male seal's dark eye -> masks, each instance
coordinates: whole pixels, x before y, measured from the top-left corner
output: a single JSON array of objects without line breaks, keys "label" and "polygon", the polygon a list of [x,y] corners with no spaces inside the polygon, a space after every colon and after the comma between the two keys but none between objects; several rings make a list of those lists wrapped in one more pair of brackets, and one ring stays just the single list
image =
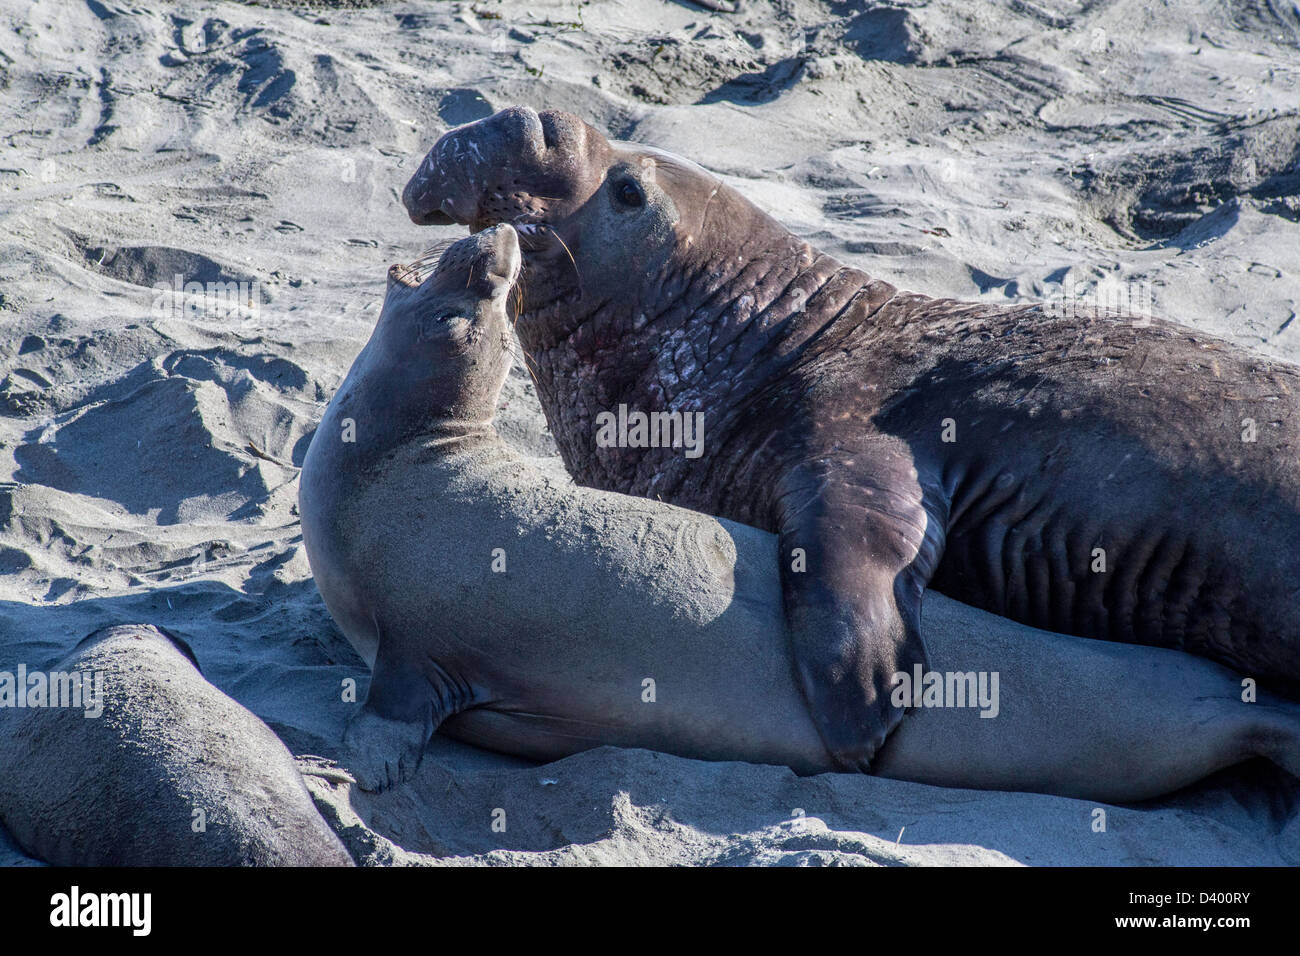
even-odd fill
[{"label": "male seal's dark eye", "polygon": [[624,179],[615,186],[614,196],[622,204],[629,207],[641,207],[645,201],[645,196],[638,183],[631,179]]}]

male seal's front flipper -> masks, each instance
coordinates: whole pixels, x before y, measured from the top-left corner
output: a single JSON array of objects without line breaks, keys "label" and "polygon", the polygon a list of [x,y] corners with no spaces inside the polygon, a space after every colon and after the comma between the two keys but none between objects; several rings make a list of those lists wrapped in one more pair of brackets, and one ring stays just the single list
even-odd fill
[{"label": "male seal's front flipper", "polygon": [[417,768],[430,738],[445,719],[473,704],[474,693],[470,688],[432,660],[424,660],[418,669],[383,639],[382,632],[366,702],[348,725],[344,738],[348,765],[362,790],[381,791],[409,779]]},{"label": "male seal's front flipper", "polygon": [[928,664],[920,629],[921,599],[939,552],[941,537],[934,522],[928,521],[919,490],[912,497],[901,482],[857,475],[846,485],[843,466],[825,460],[798,469],[784,482],[778,508],[783,596],[791,635],[796,676],[826,748],[841,769],[866,772],[875,753],[906,712],[890,703],[894,674]]}]

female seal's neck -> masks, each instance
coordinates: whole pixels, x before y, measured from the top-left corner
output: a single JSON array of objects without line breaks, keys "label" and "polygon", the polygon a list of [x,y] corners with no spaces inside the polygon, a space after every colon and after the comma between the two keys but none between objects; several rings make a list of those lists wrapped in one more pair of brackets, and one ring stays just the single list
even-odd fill
[{"label": "female seal's neck", "polygon": [[434,420],[420,427],[414,437],[427,447],[434,447],[447,450],[479,443],[484,440],[496,437],[496,432],[491,419],[469,419],[444,418]]}]

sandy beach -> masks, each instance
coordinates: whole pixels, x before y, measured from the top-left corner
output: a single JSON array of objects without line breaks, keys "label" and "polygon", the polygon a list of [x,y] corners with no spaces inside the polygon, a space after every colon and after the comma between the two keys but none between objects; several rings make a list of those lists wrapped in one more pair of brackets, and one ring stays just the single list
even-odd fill
[{"label": "sandy beach", "polygon": [[[1300,363],[1300,14],[1291,4],[1041,0],[845,3],[832,0],[744,0],[733,14],[668,0],[482,0],[478,2],[181,2],[174,4],[0,0],[0,669],[49,664],[99,626],[137,622],[162,625],[190,643],[208,681],[264,720],[306,767],[329,765],[354,706],[339,690],[351,678],[364,688],[370,674],[331,619],[311,579],[297,513],[298,475],[316,423],[378,318],[387,268],[464,229],[413,226],[399,202],[402,187],[439,134],[513,104],[572,111],[613,137],[666,148],[703,164],[824,251],[907,290],[979,301],[1085,303],[1160,314],[1266,356]],[[1093,829],[1095,803],[1033,794],[976,792],[837,773],[800,778],[786,768],[697,761],[638,750],[599,749],[543,766],[435,738],[411,784],[371,795],[327,775],[305,778],[320,811],[358,863],[378,865],[752,864],[757,865],[1287,865],[1300,863],[1300,782],[1265,763],[1248,763],[1160,801],[1107,809],[1107,831]],[[497,427],[519,451],[560,467],[522,360],[508,379]],[[2,835],[0,864],[36,863]],[[490,826],[493,808],[514,806],[506,833]]]}]

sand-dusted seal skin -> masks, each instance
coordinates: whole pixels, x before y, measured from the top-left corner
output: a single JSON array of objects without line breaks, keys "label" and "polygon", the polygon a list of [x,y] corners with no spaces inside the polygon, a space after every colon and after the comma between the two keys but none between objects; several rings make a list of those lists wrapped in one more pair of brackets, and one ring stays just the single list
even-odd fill
[{"label": "sand-dusted seal skin", "polygon": [[[515,232],[505,224],[451,246],[431,278],[394,266],[376,329],[325,413],[305,461],[299,493],[304,541],[321,595],[347,636],[374,668],[368,698],[348,729],[346,762],[364,788],[381,789],[412,773],[434,728],[481,746],[547,761],[605,744],[650,748],[689,757],[784,764],[806,774],[835,769],[797,687],[782,605],[775,535],[651,500],[578,487],[512,451],[495,433],[491,421],[510,363],[509,289],[520,266]],[[999,675],[995,717],[979,707],[921,708],[906,718],[875,761],[876,773],[930,783],[1126,800],[1162,794],[1252,755],[1268,756],[1293,772],[1300,769],[1300,707],[1268,697],[1244,704],[1240,679],[1213,662],[1170,650],[1105,643],[1044,633],[931,594],[922,615],[936,669]]]},{"label": "sand-dusted seal skin", "polygon": [[[539,395],[565,464],[581,484],[669,501],[779,533],[785,603],[800,681],[821,735],[841,766],[863,768],[900,715],[887,694],[890,675],[926,660],[920,611],[925,587],[1025,623],[1069,634],[1175,648],[1205,655],[1280,688],[1300,677],[1300,371],[1174,323],[1088,310],[974,304],[907,293],[817,251],[710,173],[679,157],[606,138],[572,114],[514,108],[444,134],[408,183],[402,200],[416,223],[516,224],[525,240],[524,300],[516,328],[536,374]],[[702,452],[696,457],[677,447],[601,447],[601,415],[627,411],[704,416]]]},{"label": "sand-dusted seal skin", "polygon": [[204,680],[191,650],[183,641],[152,626],[128,625],[98,629],[44,674],[91,675],[101,690],[81,694],[82,706],[0,707],[0,819],[24,851],[51,864],[74,866],[278,865],[349,866],[354,862],[318,812],[287,748],[261,720]]}]

